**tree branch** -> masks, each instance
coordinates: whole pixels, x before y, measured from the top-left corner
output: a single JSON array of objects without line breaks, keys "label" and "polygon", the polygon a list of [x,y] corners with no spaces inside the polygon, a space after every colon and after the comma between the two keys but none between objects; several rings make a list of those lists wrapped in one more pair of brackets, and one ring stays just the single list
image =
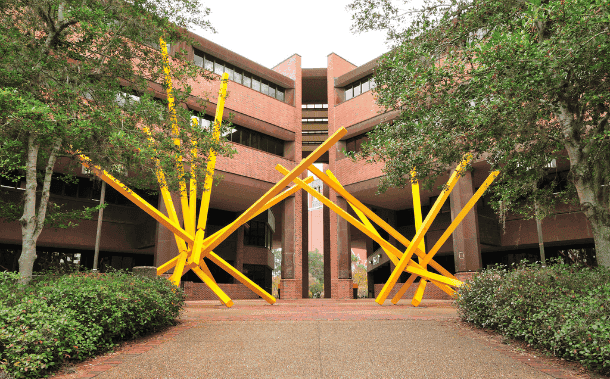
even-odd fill
[{"label": "tree branch", "polygon": [[59,150],[62,144],[62,138],[56,138],[49,156],[45,170],[45,175],[42,189],[41,198],[37,214],[37,223],[35,231],[35,238],[37,239],[43,228],[50,195],[50,188],[53,171]]}]

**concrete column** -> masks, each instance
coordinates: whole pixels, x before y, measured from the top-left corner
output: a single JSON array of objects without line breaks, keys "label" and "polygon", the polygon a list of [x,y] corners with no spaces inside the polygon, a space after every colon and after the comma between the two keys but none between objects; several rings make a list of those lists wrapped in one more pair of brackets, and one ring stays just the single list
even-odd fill
[{"label": "concrete column", "polygon": [[[467,272],[473,272],[482,268],[481,252],[480,243],[477,210],[475,206],[467,215],[453,233],[453,239],[454,257],[456,273]],[[467,172],[464,176],[459,179],[450,196],[451,204],[451,216],[453,220],[472,196],[474,193],[474,186],[471,172]]]},{"label": "concrete column", "polygon": [[[154,263],[157,267],[175,257],[179,254],[178,248],[176,244],[174,233],[159,223],[155,223],[157,224],[155,248],[155,256]],[[181,226],[183,226],[181,212],[182,212],[180,198],[179,194],[175,191],[170,194],[180,221]],[[161,196],[159,196],[158,208],[160,212],[169,217],[168,213],[163,200]],[[173,273],[173,269],[167,272],[169,273]]]},{"label": "concrete column", "polygon": [[[244,249],[244,227],[242,224],[237,230],[236,256],[235,257],[234,267],[238,270],[243,273]],[[238,279],[234,279],[235,284],[239,283]]]}]

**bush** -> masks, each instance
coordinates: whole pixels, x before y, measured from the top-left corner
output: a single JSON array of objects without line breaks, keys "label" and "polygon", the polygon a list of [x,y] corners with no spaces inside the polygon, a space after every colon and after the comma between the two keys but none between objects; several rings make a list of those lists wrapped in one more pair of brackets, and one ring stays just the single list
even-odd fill
[{"label": "bush", "polygon": [[456,301],[458,312],[463,320],[485,328],[495,329],[507,337],[522,340],[535,347],[550,351],[556,356],[577,361],[591,369],[610,375],[610,270],[601,267],[593,269],[557,264],[545,268],[535,265],[523,264],[512,270],[497,268],[485,270],[468,281],[459,289]]},{"label": "bush", "polygon": [[25,287],[16,283],[17,275],[12,273],[0,273],[0,368],[18,378],[39,377],[49,370],[56,368],[66,360],[82,360],[100,351],[106,350],[119,341],[147,333],[174,323],[184,303],[184,293],[164,278],[150,279],[119,272],[106,274],[74,274],[61,276],[51,275],[43,276]]}]

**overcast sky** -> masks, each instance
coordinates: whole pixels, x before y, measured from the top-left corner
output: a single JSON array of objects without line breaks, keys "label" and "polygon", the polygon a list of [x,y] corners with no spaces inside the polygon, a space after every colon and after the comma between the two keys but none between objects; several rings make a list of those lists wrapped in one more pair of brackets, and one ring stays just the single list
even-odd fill
[{"label": "overcast sky", "polygon": [[194,30],[197,34],[268,68],[272,68],[290,56],[296,53],[302,57],[302,68],[319,68],[327,66],[327,55],[333,52],[352,63],[359,66],[379,56],[388,50],[385,44],[385,34],[380,32],[370,32],[363,34],[354,34],[350,33],[351,15],[344,9],[350,0],[310,0],[306,1],[286,0],[227,0],[208,3],[212,11],[210,20],[218,32],[214,34]]}]

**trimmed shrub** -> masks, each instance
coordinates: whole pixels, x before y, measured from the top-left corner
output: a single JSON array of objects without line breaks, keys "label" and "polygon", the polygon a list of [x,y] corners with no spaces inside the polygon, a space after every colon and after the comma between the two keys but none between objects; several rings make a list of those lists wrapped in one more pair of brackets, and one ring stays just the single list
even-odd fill
[{"label": "trimmed shrub", "polygon": [[39,377],[62,364],[65,360],[82,360],[94,354],[108,349],[119,341],[144,334],[174,323],[184,304],[185,294],[164,278],[149,279],[120,272],[104,274],[73,274],[60,276],[46,275],[24,287],[16,283],[17,275],[12,273],[0,273],[0,369],[18,378]]},{"label": "trimmed shrub", "polygon": [[477,326],[496,330],[507,337],[521,340],[535,347],[547,350],[555,356],[579,362],[591,369],[606,375],[610,373],[610,270],[601,267],[593,269],[557,264],[546,267],[522,264],[514,269],[498,268],[484,270],[463,285],[458,291],[456,302],[461,319]]}]

